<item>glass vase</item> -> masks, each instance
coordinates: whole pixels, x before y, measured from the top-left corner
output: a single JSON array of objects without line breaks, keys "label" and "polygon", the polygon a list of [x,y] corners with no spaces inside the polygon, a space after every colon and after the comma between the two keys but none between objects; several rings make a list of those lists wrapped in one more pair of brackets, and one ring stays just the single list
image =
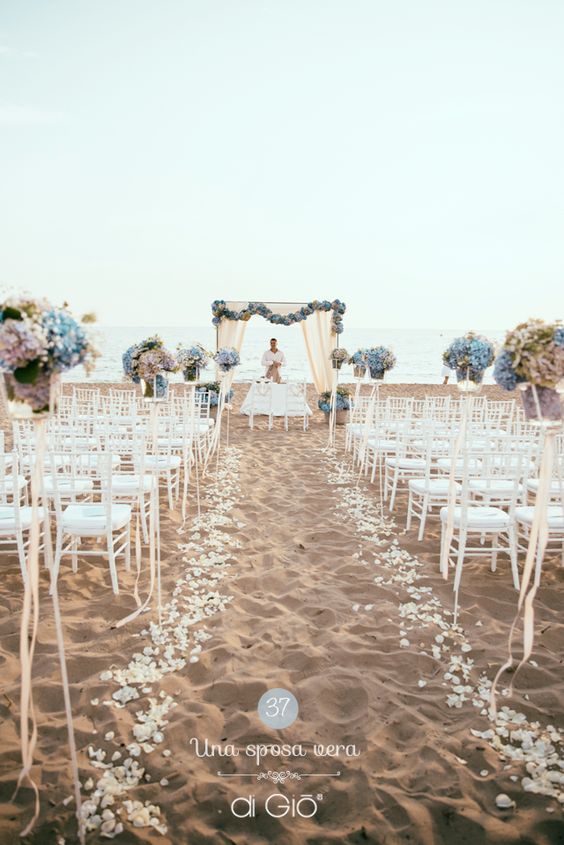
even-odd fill
[{"label": "glass vase", "polygon": [[457,386],[460,392],[475,392],[479,390],[483,381],[484,371],[478,371],[460,368],[456,370]]},{"label": "glass vase", "polygon": [[184,382],[191,382],[198,381],[200,377],[200,367],[196,365],[186,367],[183,371]]},{"label": "glass vase", "polygon": [[527,420],[541,425],[554,426],[560,426],[564,418],[564,409],[563,405],[564,391],[554,388],[543,387],[529,384],[520,385],[523,409]]},{"label": "glass vase", "polygon": [[12,374],[4,373],[2,380],[2,390],[4,401],[8,415],[14,419],[40,420],[57,412],[59,400],[61,393],[61,380],[59,374],[39,374],[33,383],[20,383]]}]

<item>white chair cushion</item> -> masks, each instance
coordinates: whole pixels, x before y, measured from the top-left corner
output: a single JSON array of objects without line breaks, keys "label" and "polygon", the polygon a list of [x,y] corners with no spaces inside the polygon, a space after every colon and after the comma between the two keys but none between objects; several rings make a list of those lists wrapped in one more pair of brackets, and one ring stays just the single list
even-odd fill
[{"label": "white chair cushion", "polygon": [[397,466],[400,469],[424,470],[426,466],[426,462],[424,459],[414,458],[387,458],[385,462],[387,466],[394,468]]},{"label": "white chair cushion", "polygon": [[[562,492],[564,493],[564,487],[560,483],[558,479],[552,479],[550,486],[550,493],[558,495]],[[529,479],[526,485],[528,491],[535,494],[538,492],[539,484],[539,479]]]},{"label": "white chair cushion", "polygon": [[150,455],[145,457],[144,462],[145,466],[149,469],[156,469],[159,471],[163,471],[180,468],[181,462],[181,458],[177,455]]},{"label": "white chair cushion", "polygon": [[[104,463],[107,459],[106,455],[102,455],[98,453],[89,453],[79,456],[77,462],[80,467],[86,468],[97,469],[99,465],[104,465]],[[113,454],[111,456],[111,463],[112,467],[118,466],[121,460],[119,455]]]},{"label": "white chair cushion", "polygon": [[117,474],[112,476],[112,493],[118,495],[137,495],[142,489],[142,492],[150,492],[155,486],[155,480],[153,476],[144,474],[142,478],[138,475]]},{"label": "white chair cushion", "polygon": [[[62,513],[62,528],[64,533],[69,533],[81,536],[98,536],[107,530],[106,507],[100,504],[71,504]],[[126,504],[111,503],[111,529],[115,531],[125,527],[131,518],[131,506]]]},{"label": "white chair cushion", "polygon": [[[423,494],[428,493],[433,496],[439,496],[448,497],[449,489],[449,480],[444,478],[432,478],[428,480],[422,479],[411,479],[409,482],[409,488],[417,493]],[[455,488],[456,492],[460,492],[461,486],[458,482],[455,482]]]},{"label": "white chair cushion", "polygon": [[[438,458],[436,461],[437,466],[443,470],[450,470],[452,463],[452,458]],[[470,470],[475,470],[480,468],[481,464],[481,460],[474,458],[469,458],[466,463],[467,468]],[[459,457],[456,461],[455,468],[458,470],[463,470],[465,465],[464,459]]]},{"label": "white chair cushion", "polygon": [[53,495],[56,489],[60,497],[67,497],[74,494],[79,495],[84,495],[92,492],[94,485],[92,479],[81,476],[72,479],[65,475],[57,476],[55,480],[49,475],[44,477],[44,490],[47,495]]},{"label": "white chair cushion", "polygon": [[[562,506],[558,505],[549,505],[547,509],[547,518],[549,529],[564,529],[564,510]],[[529,525],[533,522],[534,506],[520,506],[515,509],[515,517],[518,522]]]},{"label": "white chair cushion", "polygon": [[14,490],[14,486],[19,491],[26,487],[29,481],[23,476],[19,476],[15,480],[13,475],[14,474],[10,475],[4,476],[3,484],[0,484],[0,489],[9,494],[13,494]]},{"label": "white chair cushion", "polygon": [[[467,526],[472,530],[496,531],[506,529],[510,524],[510,518],[508,514],[500,508],[492,507],[477,507],[471,506],[466,509],[467,519]],[[454,526],[460,525],[462,516],[462,509],[459,505],[454,508]],[[440,513],[441,521],[447,523],[449,507],[442,507]]]},{"label": "white chair cushion", "polygon": [[[491,493],[492,495],[511,494],[515,487],[515,482],[510,479],[505,479],[497,479],[481,480],[470,480],[468,485],[470,490],[474,492],[487,493]],[[519,485],[519,490],[521,489],[521,485]]]},{"label": "white chair cushion", "polygon": [[367,446],[372,449],[375,449],[381,451],[388,451],[395,452],[397,448],[397,441],[389,439],[380,439],[370,436],[367,440]]},{"label": "white chair cushion", "polygon": [[[0,536],[13,536],[16,527],[15,516],[15,510],[13,506],[0,506]],[[32,521],[32,507],[20,507],[20,526],[22,530],[27,530],[31,527]],[[38,510],[39,519],[44,520],[45,511],[41,506]]]},{"label": "white chair cushion", "polygon": [[[46,469],[52,467],[56,469],[60,469],[69,466],[71,462],[71,456],[68,454],[49,454],[45,456],[44,465]],[[25,456],[21,461],[22,466],[35,466],[36,456],[32,455],[33,456]]]}]

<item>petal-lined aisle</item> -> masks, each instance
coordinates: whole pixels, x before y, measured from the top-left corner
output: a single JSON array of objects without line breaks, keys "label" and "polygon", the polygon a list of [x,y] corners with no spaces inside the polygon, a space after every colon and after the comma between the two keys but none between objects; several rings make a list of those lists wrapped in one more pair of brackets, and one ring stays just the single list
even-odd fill
[{"label": "petal-lined aisle", "polygon": [[[466,569],[460,632],[449,631],[452,585],[440,579],[438,529],[431,524],[425,544],[404,533],[405,503],[400,497],[394,523],[377,509],[377,487],[348,475],[343,455],[324,452],[328,431],[316,418],[305,434],[298,425],[269,432],[260,423],[250,432],[246,420],[232,414],[229,436],[236,449],[220,450],[220,478],[205,478],[202,523],[189,523],[181,535],[179,517],[163,512],[164,636],[144,616],[118,632],[107,628],[131,607],[126,585],[118,600],[110,602],[104,572],[90,562],[81,563],[78,576],[63,572],[61,586],[83,779],[92,794],[102,773],[91,761],[106,763],[118,752],[117,768],[128,758],[132,786],[102,808],[102,795],[90,817],[111,809],[126,829],[116,841],[146,841],[149,828],[135,826],[155,818],[152,841],[175,843],[388,843],[558,843],[564,832],[561,811],[554,799],[522,791],[525,763],[502,760],[483,733],[491,727],[483,711],[489,680],[502,659],[517,598],[504,565],[493,575],[481,562]],[[537,608],[543,629],[535,662],[520,673],[511,707],[546,725],[564,724],[563,681],[560,662],[562,581],[559,571],[547,566]],[[50,843],[67,834],[72,843],[72,815],[61,802],[71,793],[65,774],[60,774],[64,725],[61,705],[51,690],[52,627],[48,621],[41,630],[37,666],[40,723],[51,722],[38,743],[44,782],[57,806],[45,807],[32,841]],[[242,750],[251,743],[355,746],[359,754],[303,758],[265,757],[258,768],[250,757],[198,757],[192,738]],[[7,679],[2,707],[8,725],[13,719],[15,620],[19,609],[15,569],[5,583],[7,612],[1,620],[2,654]],[[301,709],[296,723],[281,732],[266,729],[255,710],[261,694],[273,687],[285,687],[296,695]],[[15,843],[21,823],[9,801],[18,746],[13,728],[5,729],[1,825]],[[315,794],[319,809],[312,818],[267,815],[263,798],[277,791],[287,795]],[[248,775],[285,770],[316,776],[277,785]],[[255,795],[256,815],[237,819],[229,809],[233,798]],[[517,802],[517,809],[498,810],[494,799],[503,792]],[[93,831],[89,842],[106,841]]]}]

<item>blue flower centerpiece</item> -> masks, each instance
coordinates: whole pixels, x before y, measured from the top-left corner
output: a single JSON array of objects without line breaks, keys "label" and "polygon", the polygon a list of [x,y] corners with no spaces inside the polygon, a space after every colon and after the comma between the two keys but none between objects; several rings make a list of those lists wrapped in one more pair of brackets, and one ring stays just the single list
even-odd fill
[{"label": "blue flower centerpiece", "polygon": [[346,349],[342,348],[334,348],[329,356],[332,363],[333,369],[340,369],[343,363],[347,361],[349,357],[349,354]]},{"label": "blue flower centerpiece", "polygon": [[386,372],[394,367],[396,363],[396,357],[392,350],[383,346],[364,349],[365,355],[364,359],[369,370],[371,379],[382,380]]},{"label": "blue flower centerpiece", "polygon": [[485,370],[493,363],[495,355],[495,346],[489,339],[469,331],[466,335],[454,339],[443,353],[443,361],[445,365],[456,371],[457,382],[459,389],[467,391],[477,390],[482,383]]},{"label": "blue flower centerpiece", "polygon": [[353,365],[353,373],[356,378],[362,378],[366,375],[367,366],[366,357],[369,349],[364,348],[360,348],[350,356],[348,363]]},{"label": "blue flower centerpiece", "polygon": [[[346,387],[340,386],[336,388],[335,399],[335,412],[336,423],[340,425],[346,421],[346,413],[350,408],[350,392]],[[318,400],[318,408],[324,412],[326,422],[329,423],[329,417],[332,407],[331,401],[332,395],[332,391],[325,391],[320,394]]]},{"label": "blue flower centerpiece", "polygon": [[240,356],[236,349],[229,347],[222,347],[216,353],[213,359],[221,371],[226,373],[240,364]]},{"label": "blue flower centerpiece", "polygon": [[146,399],[162,398],[166,396],[168,382],[164,372],[174,372],[179,368],[175,356],[165,348],[163,341],[157,334],[128,348],[122,357],[123,370],[126,378],[136,384],[141,384],[143,395]]},{"label": "blue flower centerpiece", "polygon": [[3,374],[4,398],[10,415],[22,418],[38,418],[55,410],[56,401],[61,374],[81,364],[90,372],[99,353],[92,344],[84,327],[80,325],[65,307],[56,307],[44,299],[19,298],[13,297],[0,302],[0,370]]},{"label": "blue flower centerpiece", "polygon": [[208,362],[212,356],[201,344],[197,343],[189,347],[183,347],[179,345],[177,348],[176,357],[178,369],[182,371],[185,381],[197,381],[200,376],[200,370],[207,367]]},{"label": "blue flower centerpiece", "polygon": [[562,396],[564,392],[564,327],[560,321],[549,323],[539,319],[531,319],[507,333],[504,343],[495,361],[494,368],[494,378],[498,385],[510,392],[518,386],[522,391],[523,406],[527,419],[551,425],[560,424],[564,416],[562,404]]}]

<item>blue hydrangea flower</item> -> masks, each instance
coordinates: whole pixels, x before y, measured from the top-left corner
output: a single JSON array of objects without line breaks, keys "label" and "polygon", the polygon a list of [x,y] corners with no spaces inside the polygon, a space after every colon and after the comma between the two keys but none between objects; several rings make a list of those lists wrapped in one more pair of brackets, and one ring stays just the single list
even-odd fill
[{"label": "blue hydrangea flower", "polygon": [[513,367],[513,357],[510,351],[502,349],[499,353],[495,360],[493,372],[494,379],[499,386],[508,391],[514,390],[518,384],[526,381],[525,378],[517,374]]}]

